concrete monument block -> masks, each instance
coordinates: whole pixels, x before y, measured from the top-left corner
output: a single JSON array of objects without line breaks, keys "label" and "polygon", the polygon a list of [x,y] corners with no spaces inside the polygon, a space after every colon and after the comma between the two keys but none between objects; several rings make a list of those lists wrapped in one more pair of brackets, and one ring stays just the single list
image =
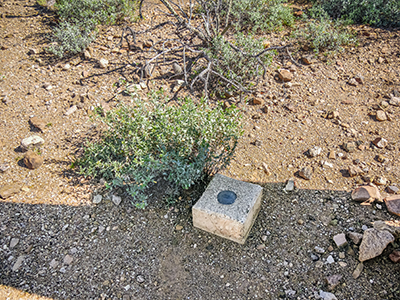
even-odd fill
[{"label": "concrete monument block", "polygon": [[192,209],[193,221],[193,225],[198,228],[219,236],[239,243],[244,244],[247,237],[261,207],[262,190],[261,186],[233,179],[220,174],[216,174],[202,196]]}]

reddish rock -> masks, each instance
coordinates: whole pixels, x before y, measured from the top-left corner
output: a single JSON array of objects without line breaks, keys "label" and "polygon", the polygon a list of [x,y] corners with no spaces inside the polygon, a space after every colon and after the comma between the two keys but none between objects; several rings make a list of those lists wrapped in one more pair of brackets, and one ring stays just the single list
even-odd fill
[{"label": "reddish rock", "polygon": [[285,82],[288,82],[292,80],[293,78],[293,74],[288,70],[283,69],[278,71],[278,75],[280,79],[281,80]]},{"label": "reddish rock", "polygon": [[351,196],[354,201],[360,202],[369,201],[373,202],[373,200],[377,200],[380,201],[381,197],[380,193],[377,187],[376,186],[371,184],[372,185],[369,185],[361,186],[357,188],[352,192]]},{"label": "reddish rock", "polygon": [[396,250],[394,250],[389,256],[389,257],[392,261],[392,262],[396,263],[400,263],[400,251]]},{"label": "reddish rock", "polygon": [[25,154],[23,162],[29,169],[36,169],[40,167],[43,163],[43,159],[41,156],[30,150]]},{"label": "reddish rock", "polygon": [[254,99],[253,97],[251,104],[254,105],[261,105],[263,104],[263,100],[260,98],[255,97]]},{"label": "reddish rock", "polygon": [[331,291],[336,287],[338,286],[340,282],[343,277],[343,276],[338,274],[336,275],[329,276],[325,278],[325,281],[328,286],[328,290]]},{"label": "reddish rock", "polygon": [[386,206],[389,212],[398,216],[400,216],[400,195],[392,195],[394,196],[389,196],[384,199]]}]

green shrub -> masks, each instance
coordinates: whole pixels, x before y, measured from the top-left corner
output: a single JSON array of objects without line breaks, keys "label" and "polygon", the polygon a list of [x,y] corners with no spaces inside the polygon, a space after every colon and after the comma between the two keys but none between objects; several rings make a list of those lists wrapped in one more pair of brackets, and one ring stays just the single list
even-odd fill
[{"label": "green shrub", "polygon": [[102,24],[112,24],[122,18],[127,17],[132,18],[137,5],[137,0],[57,0],[55,7],[60,20],[60,25],[54,29],[52,40],[55,45],[51,46],[48,50],[62,58],[66,54],[76,54],[87,48],[87,47],[95,38],[97,25]]},{"label": "green shrub", "polygon": [[239,138],[242,133],[240,122],[241,117],[238,110],[234,107],[224,110],[219,106],[213,109],[204,101],[197,105],[191,99],[184,99],[179,107],[169,105],[153,93],[152,100],[148,103],[144,103],[137,100],[135,108],[122,105],[119,108],[106,113],[98,109],[98,117],[108,128],[98,142],[88,144],[82,157],[78,159],[75,163],[79,168],[81,174],[105,179],[109,188],[126,187],[136,206],[143,208],[147,205],[147,197],[145,192],[149,184],[161,176],[169,182],[175,195],[180,188],[187,189],[206,174],[210,174],[229,163]]},{"label": "green shrub", "polygon": [[362,23],[377,26],[400,26],[400,0],[321,0],[317,0],[316,3],[321,6],[332,17],[336,19],[347,19],[355,23]]},{"label": "green shrub", "polygon": [[[263,70],[256,58],[250,56],[259,53],[264,50],[262,41],[252,37],[241,34],[236,34],[232,43],[238,48],[242,50],[239,51],[232,48],[224,37],[218,36],[214,38],[209,48],[203,49],[209,57],[214,59],[214,66],[216,71],[228,79],[238,83],[245,88],[250,88],[254,83],[256,76],[260,75],[263,71]],[[272,62],[273,52],[270,51],[260,56],[260,61],[268,66]],[[218,86],[218,78],[216,78],[215,86]]]},{"label": "green shrub", "polygon": [[[246,28],[253,31],[260,30],[266,30],[271,31],[276,29],[280,29],[284,26],[290,26],[294,24],[294,17],[289,7],[282,5],[286,0],[232,0],[231,9],[231,21],[235,28],[241,31]],[[224,0],[226,8],[222,14],[228,10],[230,0]]]},{"label": "green shrub", "polygon": [[305,29],[297,31],[295,35],[298,37],[303,38],[316,53],[323,51],[339,52],[343,50],[342,46],[356,44],[357,40],[355,36],[346,26],[346,22],[339,20],[332,20],[325,10],[320,6],[314,6],[308,13],[311,19],[307,19],[307,15],[305,19],[307,22]]}]

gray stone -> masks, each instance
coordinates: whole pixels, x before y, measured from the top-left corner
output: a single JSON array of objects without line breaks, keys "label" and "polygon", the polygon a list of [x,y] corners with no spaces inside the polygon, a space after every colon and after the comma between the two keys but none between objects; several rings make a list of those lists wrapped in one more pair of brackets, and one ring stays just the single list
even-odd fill
[{"label": "gray stone", "polygon": [[19,239],[17,238],[12,238],[10,242],[10,247],[11,249],[15,247],[19,242]]},{"label": "gray stone", "polygon": [[121,202],[122,200],[122,198],[118,196],[114,195],[112,195],[111,201],[116,205],[118,206]]},{"label": "gray stone", "polygon": [[390,213],[395,215],[400,216],[400,195],[393,195],[385,198],[384,201],[388,210]]},{"label": "gray stone", "polygon": [[322,247],[316,246],[315,246],[314,250],[318,253],[322,254],[326,252],[325,251]]},{"label": "gray stone", "polygon": [[139,283],[143,283],[145,280],[143,276],[141,275],[139,275],[136,277],[136,281]]},{"label": "gray stone", "polygon": [[21,266],[24,260],[25,256],[26,255],[22,255],[18,257],[16,262],[15,263],[12,268],[12,271],[17,271]]},{"label": "gray stone", "polygon": [[55,259],[53,259],[50,263],[50,267],[52,268],[56,268],[58,265],[59,264],[57,260]]},{"label": "gray stone", "polygon": [[284,189],[286,192],[290,192],[294,191],[295,187],[295,181],[293,179],[289,179],[287,182],[287,183]]},{"label": "gray stone", "polygon": [[333,293],[325,292],[321,290],[320,291],[320,295],[319,293],[320,298],[322,298],[324,300],[337,300],[336,296]]},{"label": "gray stone", "polygon": [[358,264],[356,268],[353,272],[352,275],[354,279],[357,279],[360,275],[363,269],[363,264],[362,262]]},{"label": "gray stone", "polygon": [[390,221],[376,221],[373,223],[373,227],[378,230],[381,231],[385,230],[391,233],[395,238],[399,238],[400,236],[400,221],[394,220]]},{"label": "gray stone", "polygon": [[333,238],[333,239],[338,248],[342,247],[348,244],[347,243],[346,237],[344,233],[341,233],[336,235]]},{"label": "gray stone", "polygon": [[343,277],[343,276],[338,274],[336,275],[329,276],[325,278],[325,281],[328,286],[328,290],[331,291],[336,287],[339,285],[340,281]]},{"label": "gray stone", "polygon": [[67,254],[64,258],[64,264],[70,265],[72,263],[73,259],[73,257]]},{"label": "gray stone", "polygon": [[[243,244],[245,241],[256,218],[261,205],[262,187],[257,185],[233,179],[220,174],[216,174],[199,200],[192,208],[193,224],[196,227],[224,238]],[[228,190],[235,193],[237,197],[234,203],[227,205],[219,203],[217,197],[219,193]]]},{"label": "gray stone", "polygon": [[333,259],[332,255],[329,255],[327,258],[327,263],[331,264],[335,262],[334,257]]},{"label": "gray stone", "polygon": [[362,234],[354,232],[350,232],[347,234],[349,238],[353,243],[357,245],[360,244],[361,241],[363,236]]},{"label": "gray stone", "polygon": [[352,200],[359,202],[369,201],[372,202],[375,200],[381,201],[381,197],[380,193],[378,189],[375,185],[371,184],[363,186],[361,186],[352,191],[352,195],[351,193]]},{"label": "gray stone", "polygon": [[400,106],[400,98],[398,97],[391,97],[390,101],[389,102],[390,105],[396,106]]},{"label": "gray stone", "polygon": [[102,195],[98,194],[100,195],[95,195],[93,198],[93,203],[98,204],[102,201]]},{"label": "gray stone", "polygon": [[362,262],[371,259],[380,255],[387,246],[387,245],[395,240],[394,236],[390,232],[386,231],[379,231],[374,228],[365,230],[359,251],[359,260]]},{"label": "gray stone", "polygon": [[44,139],[39,136],[34,135],[24,139],[21,142],[21,149],[24,151],[26,151],[35,147],[39,147],[43,145],[44,143]]}]

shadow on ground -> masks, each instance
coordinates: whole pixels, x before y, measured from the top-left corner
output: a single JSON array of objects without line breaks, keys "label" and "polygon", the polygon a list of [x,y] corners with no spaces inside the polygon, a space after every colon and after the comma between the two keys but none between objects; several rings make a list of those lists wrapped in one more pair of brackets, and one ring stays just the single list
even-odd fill
[{"label": "shadow on ground", "polygon": [[[348,193],[343,191],[299,190],[288,194],[283,191],[284,183],[265,183],[262,207],[245,245],[240,245],[209,234],[193,227],[190,210],[193,199],[183,199],[175,208],[163,209],[157,202],[145,210],[137,210],[124,200],[118,207],[106,200],[97,205],[75,207],[63,206],[19,204],[0,202],[0,284],[30,293],[57,299],[134,299],[309,299],[313,299],[319,289],[327,290],[324,281],[325,276],[337,274],[344,275],[341,284],[333,291],[339,299],[400,299],[399,278],[400,264],[392,264],[387,256],[396,245],[390,245],[380,257],[364,263],[364,270],[358,279],[353,279],[352,273],[357,265],[358,247],[351,243],[343,249],[326,250],[332,243],[332,235],[353,229],[361,233],[361,225],[371,226],[371,222],[380,219],[391,219],[385,209],[381,210],[352,203]],[[315,245],[326,249],[324,254],[313,253]],[[19,238],[19,243],[10,249],[11,238]],[[331,254],[336,262],[330,265],[325,260]],[[311,253],[319,257],[319,261],[312,261]],[[23,263],[16,269],[18,259]],[[177,230],[176,225],[181,225],[183,229]]]}]

